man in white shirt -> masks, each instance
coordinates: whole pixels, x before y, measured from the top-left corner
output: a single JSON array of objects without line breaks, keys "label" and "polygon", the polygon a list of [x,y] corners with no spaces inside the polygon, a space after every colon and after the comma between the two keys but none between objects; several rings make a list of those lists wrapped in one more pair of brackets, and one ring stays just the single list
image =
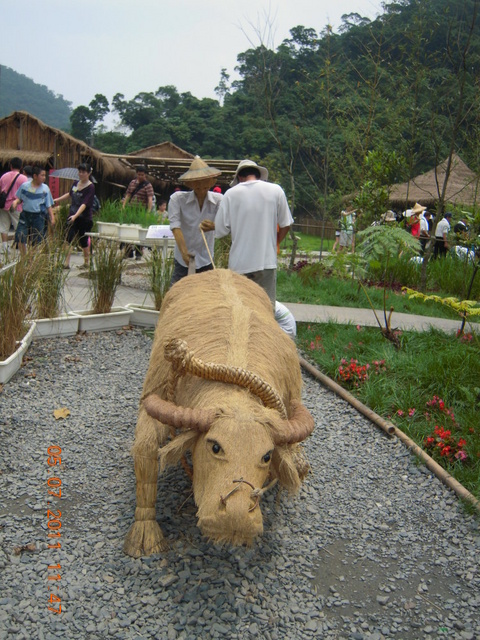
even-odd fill
[{"label": "man in white shirt", "polygon": [[449,249],[448,238],[448,234],[450,230],[450,223],[452,216],[452,212],[446,212],[444,216],[438,223],[435,230],[435,235],[434,258],[440,257],[444,257],[447,253]]},{"label": "man in white shirt", "polygon": [[426,209],[419,217],[420,224],[419,241],[420,239],[421,249],[420,254],[423,256],[425,252],[426,246],[430,237],[430,225],[431,213]]},{"label": "man in white shirt", "polygon": [[197,156],[192,162],[188,171],[178,178],[193,190],[186,192],[178,191],[171,195],[168,211],[170,226],[176,242],[174,253],[174,269],[171,282],[171,286],[188,274],[188,267],[190,260],[195,260],[195,269],[197,273],[213,269],[212,259],[214,251],[214,233],[205,233],[208,249],[199,230],[200,222],[205,219],[214,222],[218,208],[223,197],[221,193],[215,193],[209,190],[216,182],[221,172],[217,169],[209,166]]},{"label": "man in white shirt", "polygon": [[215,237],[219,238],[231,234],[232,242],[229,258],[229,268],[236,272],[244,275],[258,284],[268,293],[274,309],[276,297],[277,246],[286,236],[293,220],[284,191],[279,185],[267,182],[268,171],[251,160],[243,160],[239,164],[229,190],[225,194],[219,208],[214,224],[202,220],[202,230],[215,229]]}]

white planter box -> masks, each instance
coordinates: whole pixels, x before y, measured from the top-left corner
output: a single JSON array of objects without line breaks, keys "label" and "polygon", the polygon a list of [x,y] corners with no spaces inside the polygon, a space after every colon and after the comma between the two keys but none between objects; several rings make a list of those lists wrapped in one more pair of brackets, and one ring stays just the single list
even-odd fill
[{"label": "white planter box", "polygon": [[112,237],[117,238],[119,235],[119,229],[120,225],[117,223],[105,222],[97,221],[97,228],[100,235]]},{"label": "white planter box", "polygon": [[159,311],[153,307],[149,306],[138,305],[133,303],[129,303],[126,307],[132,311],[132,315],[130,320],[131,324],[138,326],[147,327],[155,327],[157,323],[159,315]]},{"label": "white planter box", "polygon": [[123,224],[119,226],[119,239],[127,241],[139,241],[139,232],[141,228],[139,225],[131,224]]},{"label": "white planter box", "polygon": [[16,351],[4,361],[0,361],[0,384],[7,383],[20,368],[22,363],[23,358],[31,342],[36,326],[35,320],[33,321],[29,330],[21,342],[20,342]]},{"label": "white planter box", "polygon": [[101,314],[93,314],[91,310],[86,310],[72,311],[71,314],[78,317],[79,324],[78,331],[91,331],[89,332],[99,331],[116,330],[130,324],[132,311],[124,307],[112,307],[111,313]]},{"label": "white planter box", "polygon": [[141,241],[145,241],[148,232],[148,228],[139,227],[139,240]]},{"label": "white planter box", "polygon": [[36,328],[33,337],[34,339],[41,338],[46,338],[63,336],[65,337],[74,335],[78,332],[79,321],[78,316],[71,315],[65,315],[50,319],[36,319]]}]

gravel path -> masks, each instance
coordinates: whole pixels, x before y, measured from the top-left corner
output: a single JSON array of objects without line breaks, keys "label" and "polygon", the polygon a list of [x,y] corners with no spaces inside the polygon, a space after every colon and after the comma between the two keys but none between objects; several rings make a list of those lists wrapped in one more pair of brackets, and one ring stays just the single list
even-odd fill
[{"label": "gravel path", "polygon": [[[130,454],[139,395],[149,356],[151,339],[138,330],[35,342],[30,348],[28,364],[0,392],[0,638],[50,639],[251,638],[400,639],[443,638],[472,640],[480,637],[480,522],[464,512],[456,497],[414,460],[401,443],[390,439],[342,401],[310,379],[305,378],[305,402],[317,418],[316,429],[306,446],[313,470],[297,498],[291,499],[274,489],[262,500],[265,525],[264,537],[251,549],[217,548],[205,542],[195,524],[195,509],[186,476],[180,467],[161,476],[158,515],[172,549],[165,554],[137,560],[124,556],[121,545],[134,515],[134,472]],[[47,538],[57,525],[53,516],[47,529],[47,500],[52,511],[61,510],[61,538]],[[47,495],[46,480],[53,475],[61,479],[62,499]],[[62,466],[48,467],[47,447],[61,446]],[[62,612],[59,616],[47,610],[49,594],[61,597]],[[67,419],[55,420],[53,410],[66,406],[71,412]],[[33,543],[35,548],[15,555],[14,548]],[[46,547],[61,540],[61,549]],[[61,581],[46,579],[59,573]]]}]

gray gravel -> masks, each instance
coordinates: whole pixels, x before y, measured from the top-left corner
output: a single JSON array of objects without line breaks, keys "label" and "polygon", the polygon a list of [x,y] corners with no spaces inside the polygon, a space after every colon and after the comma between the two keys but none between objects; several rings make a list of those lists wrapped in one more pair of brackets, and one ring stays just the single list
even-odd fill
[{"label": "gray gravel", "polygon": [[[130,455],[140,389],[147,367],[151,342],[140,330],[35,342],[30,348],[28,364],[0,392],[0,638],[89,639],[286,638],[365,639],[480,638],[480,522],[465,512],[454,495],[416,461],[399,442],[390,439],[344,402],[306,377],[305,401],[316,417],[318,426],[306,446],[313,471],[295,500],[273,489],[262,501],[266,533],[252,549],[217,548],[205,542],[195,524],[195,509],[186,476],[181,468],[171,470],[159,479],[158,516],[172,549],[165,554],[136,560],[123,555],[122,544],[134,514],[134,472]],[[63,483],[61,500],[47,496],[47,446],[62,447],[62,464],[56,473]],[[50,510],[61,510],[61,549],[47,549],[47,499],[53,500]],[[62,607],[60,616],[47,611],[47,600],[58,584]],[[72,412],[67,419],[56,420],[52,411],[65,406]],[[47,567],[60,563],[60,582],[46,580],[58,572]],[[33,543],[36,549],[15,555],[14,548]]]}]

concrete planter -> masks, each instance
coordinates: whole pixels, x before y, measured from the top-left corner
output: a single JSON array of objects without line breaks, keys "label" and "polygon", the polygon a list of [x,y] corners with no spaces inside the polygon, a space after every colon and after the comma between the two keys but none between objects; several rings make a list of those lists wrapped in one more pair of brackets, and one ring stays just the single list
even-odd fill
[{"label": "concrete planter", "polygon": [[108,236],[114,238],[119,237],[119,229],[120,225],[118,223],[106,222],[97,221],[97,225],[98,233],[103,236]]},{"label": "concrete planter", "polygon": [[119,239],[125,241],[138,241],[140,238],[140,232],[141,226],[134,224],[123,224],[119,226]]},{"label": "concrete planter", "polygon": [[23,357],[27,351],[32,340],[36,325],[35,321],[32,322],[29,330],[22,340],[18,344],[17,350],[10,356],[6,360],[0,361],[0,383],[3,384],[9,381],[20,368],[22,364]]},{"label": "concrete planter", "polygon": [[79,322],[78,331],[88,331],[92,332],[99,331],[118,330],[124,326],[129,325],[132,314],[132,310],[124,307],[112,307],[111,312],[102,314],[93,314],[91,310],[86,310],[72,311],[71,314],[77,317]]},{"label": "concrete planter", "polygon": [[156,326],[158,319],[159,315],[159,311],[153,307],[149,306],[138,305],[133,303],[129,303],[126,307],[132,311],[132,315],[130,320],[131,324],[136,326],[147,327],[151,328]]},{"label": "concrete planter", "polygon": [[48,319],[36,319],[36,328],[33,337],[34,339],[56,337],[65,337],[74,335],[78,332],[79,321],[78,317],[70,314]]}]

